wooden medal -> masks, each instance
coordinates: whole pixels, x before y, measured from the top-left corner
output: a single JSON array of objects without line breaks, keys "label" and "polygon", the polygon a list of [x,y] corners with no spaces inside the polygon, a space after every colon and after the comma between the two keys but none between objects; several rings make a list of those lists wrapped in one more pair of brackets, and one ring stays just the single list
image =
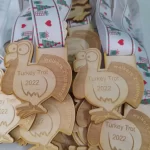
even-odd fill
[{"label": "wooden medal", "polygon": [[13,94],[25,103],[20,104],[22,105],[17,106],[18,115],[22,118],[25,118],[34,114],[39,113],[45,113],[48,111],[40,104],[42,103],[49,98],[52,97],[61,102],[64,100],[69,90],[71,84],[72,78],[72,73],[70,65],[63,59],[62,58],[55,55],[45,54],[42,55],[39,60],[35,63],[31,63],[31,59],[33,54],[33,46],[31,42],[29,41],[21,41],[19,42],[11,43],[7,48],[6,50],[5,65],[7,68],[7,70],[3,78],[2,83],[2,91],[6,94]]},{"label": "wooden medal", "polygon": [[13,130],[10,132],[10,134],[13,138],[15,142],[16,142],[20,145],[22,146],[26,146],[28,143],[24,140],[21,138],[20,131],[20,127],[19,126],[17,127]]},{"label": "wooden medal", "polygon": [[76,121],[79,126],[80,127],[84,128],[88,126],[90,123],[90,117],[89,112],[92,108],[92,106],[85,100],[84,100],[79,107],[77,111],[76,117]]},{"label": "wooden medal", "polygon": [[[127,64],[118,62],[113,62],[105,69],[100,69],[101,61],[102,57],[100,51],[97,49],[92,48],[87,50],[78,52],[76,55],[76,59],[74,62],[74,71],[78,73],[73,83],[73,92],[74,96],[78,99],[84,99],[84,98],[91,104],[96,107],[100,107],[90,111],[91,116],[91,120],[95,122],[95,123],[99,123],[110,118],[115,119],[123,119],[122,115],[115,110],[117,108],[126,102],[130,104],[131,106],[136,107],[139,105],[143,95],[144,89],[144,85],[142,77],[138,70],[131,66]],[[129,102],[129,100],[134,99],[134,102]]]},{"label": "wooden medal", "polygon": [[1,92],[0,93],[0,143],[12,143],[14,142],[13,138],[9,135],[9,132],[18,126],[20,119],[21,118],[17,116],[15,107],[20,104],[22,103],[14,96],[12,95],[6,95]]},{"label": "wooden medal", "polygon": [[133,150],[145,150],[149,149],[150,145],[149,141],[150,135],[150,118],[145,114],[137,110],[131,109],[125,119],[121,120],[108,120],[104,122],[101,129],[100,140],[100,147],[102,147],[102,149],[113,150],[119,150],[117,149],[126,150],[128,149]]},{"label": "wooden medal", "polygon": [[43,105],[46,109],[47,107],[48,113],[46,114],[38,114],[33,125],[29,131],[27,131],[22,128],[20,128],[20,133],[22,138],[26,141],[31,144],[35,144],[36,146],[33,148],[35,149],[39,148],[39,145],[46,148],[47,147],[52,147],[52,145],[55,149],[58,148],[51,144],[52,139],[56,136],[58,132],[62,132],[68,135],[71,135],[73,129],[75,118],[75,113],[73,101],[69,95],[67,95],[66,99],[62,103],[58,102],[54,99],[51,98],[44,102]]}]

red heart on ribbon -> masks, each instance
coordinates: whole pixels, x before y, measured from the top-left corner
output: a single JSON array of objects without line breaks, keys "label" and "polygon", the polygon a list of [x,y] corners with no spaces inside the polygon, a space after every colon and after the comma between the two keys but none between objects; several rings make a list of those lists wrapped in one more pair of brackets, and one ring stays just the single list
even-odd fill
[{"label": "red heart on ribbon", "polygon": [[122,46],[123,44],[124,46],[124,40],[122,39],[117,42]]},{"label": "red heart on ribbon", "polygon": [[148,84],[147,83],[144,79],[144,85]]},{"label": "red heart on ribbon", "polygon": [[141,52],[143,50],[139,47],[138,46],[138,51]]},{"label": "red heart on ribbon", "polygon": [[21,28],[25,28],[26,26],[26,24],[22,24]]},{"label": "red heart on ribbon", "polygon": [[104,13],[107,17],[107,13],[105,12]]},{"label": "red heart on ribbon", "polygon": [[51,21],[49,20],[44,23],[48,26],[52,26]]}]

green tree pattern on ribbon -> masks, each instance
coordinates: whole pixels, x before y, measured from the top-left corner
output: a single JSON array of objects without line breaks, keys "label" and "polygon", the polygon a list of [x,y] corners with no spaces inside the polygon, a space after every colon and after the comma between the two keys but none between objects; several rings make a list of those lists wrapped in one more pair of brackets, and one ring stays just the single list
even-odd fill
[{"label": "green tree pattern on ribbon", "polygon": [[129,26],[132,26],[131,22],[129,18],[125,16],[125,18]]},{"label": "green tree pattern on ribbon", "polygon": [[61,43],[59,41],[57,44],[57,42],[45,40],[42,40],[43,47],[46,48],[57,46],[59,44]]},{"label": "green tree pattern on ribbon", "polygon": [[146,71],[148,71],[148,67],[146,63],[137,63],[137,66],[142,69]]},{"label": "green tree pattern on ribbon", "polygon": [[69,8],[69,6],[68,6],[66,1],[64,0],[57,0],[57,4],[59,4],[65,6]]},{"label": "green tree pattern on ribbon", "polygon": [[34,4],[38,5],[36,4],[42,4],[42,1],[34,1]]},{"label": "green tree pattern on ribbon", "polygon": [[119,53],[119,51],[117,50],[111,50],[110,55],[113,56],[120,54]]},{"label": "green tree pattern on ribbon", "polygon": [[29,40],[30,38],[31,37],[27,36],[23,38],[21,39],[23,40]]},{"label": "green tree pattern on ribbon", "polygon": [[29,12],[24,15],[21,16],[23,17],[28,17],[32,16],[31,12]]},{"label": "green tree pattern on ribbon", "polygon": [[40,38],[48,38],[49,36],[47,32],[40,32],[39,35],[40,33]]},{"label": "green tree pattern on ribbon", "polygon": [[141,104],[150,104],[150,99],[143,99],[141,102]]},{"label": "green tree pattern on ribbon", "polygon": [[150,77],[150,73],[148,72],[144,72],[144,74],[146,77]]},{"label": "green tree pattern on ribbon", "polygon": [[110,20],[103,15],[105,14],[101,14],[102,19],[107,20],[105,21],[111,22],[111,20]]},{"label": "green tree pattern on ribbon", "polygon": [[103,4],[108,7],[111,8],[106,1],[107,0],[102,0],[102,4]]},{"label": "green tree pattern on ribbon", "polygon": [[111,26],[109,26],[109,30],[110,29],[113,31],[120,31],[120,30]]},{"label": "green tree pattern on ribbon", "polygon": [[45,10],[46,9],[53,8],[54,6],[41,5],[36,5],[37,11]]}]

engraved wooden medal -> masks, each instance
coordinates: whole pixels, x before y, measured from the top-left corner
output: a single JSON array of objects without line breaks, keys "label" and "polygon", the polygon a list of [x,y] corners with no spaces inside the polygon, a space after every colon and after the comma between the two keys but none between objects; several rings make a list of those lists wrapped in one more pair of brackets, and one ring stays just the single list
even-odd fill
[{"label": "engraved wooden medal", "polygon": [[21,118],[25,118],[34,114],[39,113],[45,113],[48,111],[40,104],[43,102],[49,98],[49,97],[53,97],[57,100],[62,102],[65,98],[69,90],[71,84],[72,76],[71,68],[69,64],[63,59],[62,58],[55,55],[50,55],[43,54],[37,63],[31,63],[31,59],[33,54],[33,46],[31,42],[29,41],[21,41],[19,42],[12,43],[7,47],[6,52],[5,61],[5,65],[7,68],[7,70],[3,78],[2,83],[2,91],[7,94],[13,94],[24,102],[25,103],[23,103],[17,107],[18,114]]},{"label": "engraved wooden medal", "polygon": [[[121,114],[116,111],[115,109],[121,105],[126,102],[133,106],[133,107],[137,107],[139,105],[143,95],[144,90],[144,86],[142,77],[138,71],[133,67],[124,63],[114,62],[111,63],[108,68],[104,69],[100,69],[101,61],[101,54],[99,50],[92,48],[94,49],[90,49],[83,51],[81,51],[76,54],[76,59],[74,62],[74,71],[78,73],[73,83],[73,93],[75,97],[79,99],[83,99],[85,98],[88,102],[94,106],[99,107],[90,111],[91,117],[92,115],[91,120],[95,122],[95,123],[99,123],[109,118],[115,119],[119,119],[123,118]],[[130,103],[128,99],[131,99],[134,98],[134,103]]]}]

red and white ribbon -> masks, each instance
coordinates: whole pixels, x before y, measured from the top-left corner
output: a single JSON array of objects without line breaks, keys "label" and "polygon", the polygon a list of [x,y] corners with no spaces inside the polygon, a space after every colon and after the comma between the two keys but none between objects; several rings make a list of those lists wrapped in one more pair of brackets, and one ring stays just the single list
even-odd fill
[{"label": "red and white ribbon", "polygon": [[12,35],[12,41],[15,41],[23,39],[31,40],[33,42],[35,38],[36,45],[41,48],[56,47],[63,47],[65,44],[65,39],[67,34],[66,30],[67,26],[65,21],[71,8],[71,5],[72,1],[70,0],[63,0],[65,1],[57,0],[50,0],[52,1],[44,0],[30,0],[29,3],[29,7],[28,7],[22,11],[22,13],[18,17],[14,26],[14,29]]}]

